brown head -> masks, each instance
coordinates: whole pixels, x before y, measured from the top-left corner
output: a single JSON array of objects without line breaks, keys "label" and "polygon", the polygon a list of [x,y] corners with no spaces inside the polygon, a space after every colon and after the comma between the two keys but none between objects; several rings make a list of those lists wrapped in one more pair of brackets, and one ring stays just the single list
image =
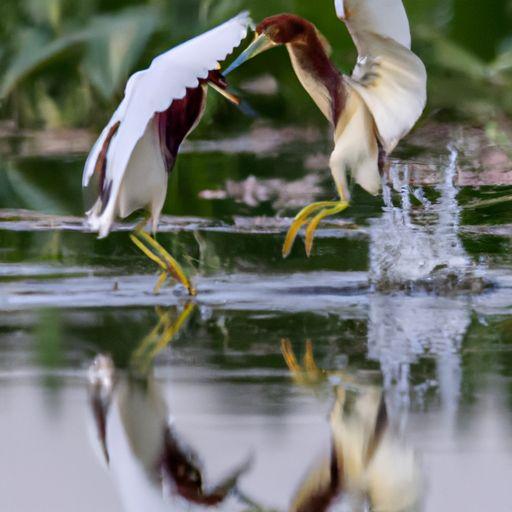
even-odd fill
[{"label": "brown head", "polygon": [[230,73],[248,60],[265,51],[274,47],[285,44],[296,44],[307,43],[308,37],[317,33],[316,28],[308,21],[296,15],[284,13],[265,18],[256,28],[256,40],[222,73],[225,76]]},{"label": "brown head", "polygon": [[270,39],[275,45],[286,44],[294,44],[305,40],[310,32],[315,30],[314,26],[306,20],[296,15],[284,13],[265,18],[256,28],[257,35],[264,35]]},{"label": "brown head", "polygon": [[292,56],[292,62],[299,79],[325,116],[334,124],[336,124],[344,107],[345,99],[345,88],[341,75],[329,58],[330,48],[327,42],[312,23],[298,16],[285,13],[267,17],[256,28],[256,37],[252,44],[239,56],[223,74],[226,75],[250,59],[273,47],[285,45]]}]

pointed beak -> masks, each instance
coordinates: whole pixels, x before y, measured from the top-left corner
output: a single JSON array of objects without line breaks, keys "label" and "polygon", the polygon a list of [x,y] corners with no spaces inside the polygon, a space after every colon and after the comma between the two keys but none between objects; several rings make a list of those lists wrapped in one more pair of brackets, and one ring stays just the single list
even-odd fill
[{"label": "pointed beak", "polygon": [[335,0],[335,6],[337,17],[341,20],[345,20],[346,18],[346,14],[344,4],[344,0]]},{"label": "pointed beak", "polygon": [[255,39],[249,46],[223,73],[224,77],[227,75],[239,67],[247,61],[265,51],[275,46],[274,42],[264,34],[256,35]]},{"label": "pointed beak", "polygon": [[226,89],[220,87],[216,84],[215,83],[209,82],[210,87],[211,87],[215,90],[225,98],[232,103],[237,106],[239,106],[241,102],[241,99],[235,94]]}]

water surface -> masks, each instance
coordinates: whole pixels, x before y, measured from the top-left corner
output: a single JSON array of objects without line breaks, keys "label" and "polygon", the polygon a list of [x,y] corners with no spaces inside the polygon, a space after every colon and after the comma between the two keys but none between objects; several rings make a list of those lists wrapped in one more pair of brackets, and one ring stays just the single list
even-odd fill
[{"label": "water surface", "polygon": [[[328,510],[363,510],[365,499],[376,510],[510,510],[509,482],[512,472],[512,282],[510,184],[506,174],[475,158],[476,150],[458,130],[442,143],[417,134],[392,162],[383,198],[372,198],[358,190],[348,214],[323,224],[311,259],[306,259],[300,239],[289,260],[282,261],[279,250],[292,215],[308,201],[332,197],[333,191],[325,165],[328,140],[323,134],[270,128],[261,137],[275,143],[261,147],[257,132],[226,140],[195,141],[186,147],[172,182],[159,240],[194,273],[200,295],[191,304],[181,288],[171,286],[154,296],[155,269],[131,246],[122,224],[107,240],[97,241],[83,224],[80,182],[84,154],[26,155],[17,147],[5,152],[0,164],[0,510],[20,512],[38,510],[69,511],[201,510],[214,503],[224,510],[294,510],[331,482],[333,464],[345,465],[345,483]],[[377,426],[384,404],[388,418]]]}]

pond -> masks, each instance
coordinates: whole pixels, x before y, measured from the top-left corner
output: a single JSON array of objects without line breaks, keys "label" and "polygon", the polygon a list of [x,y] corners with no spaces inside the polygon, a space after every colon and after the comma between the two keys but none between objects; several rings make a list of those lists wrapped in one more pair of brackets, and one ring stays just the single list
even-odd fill
[{"label": "pond", "polygon": [[288,260],[281,259],[281,245],[292,215],[308,202],[334,196],[327,166],[329,135],[316,130],[257,123],[245,133],[223,138],[187,142],[174,175],[158,238],[193,273],[199,292],[192,302],[179,287],[168,286],[158,295],[151,294],[157,270],[129,243],[128,232],[135,222],[120,225],[106,240],[97,240],[83,225],[80,176],[90,136],[77,132],[3,138],[1,143],[0,184],[0,511],[80,511],[203,510],[214,505],[225,511],[272,510],[344,510],[509,511],[512,464],[512,177],[508,156],[486,142],[483,134],[473,128],[439,124],[423,126],[407,140],[390,164],[383,197],[374,198],[357,189],[351,209],[321,226],[312,258],[306,259],[301,239]]}]

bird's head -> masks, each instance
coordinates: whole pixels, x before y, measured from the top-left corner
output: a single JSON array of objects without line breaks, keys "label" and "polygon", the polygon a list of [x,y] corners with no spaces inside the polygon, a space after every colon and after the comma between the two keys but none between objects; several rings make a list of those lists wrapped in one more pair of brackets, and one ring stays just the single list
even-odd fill
[{"label": "bird's head", "polygon": [[255,29],[255,40],[249,46],[231,65],[223,74],[226,75],[243,64],[250,59],[263,52],[279,45],[299,43],[306,37],[308,31],[312,26],[309,22],[298,16],[284,13],[265,18]]},{"label": "bird's head", "polygon": [[265,18],[256,28],[256,33],[257,37],[265,37],[275,45],[285,44],[297,42],[301,40],[304,37],[306,29],[306,20],[295,15],[289,14],[281,14]]}]

